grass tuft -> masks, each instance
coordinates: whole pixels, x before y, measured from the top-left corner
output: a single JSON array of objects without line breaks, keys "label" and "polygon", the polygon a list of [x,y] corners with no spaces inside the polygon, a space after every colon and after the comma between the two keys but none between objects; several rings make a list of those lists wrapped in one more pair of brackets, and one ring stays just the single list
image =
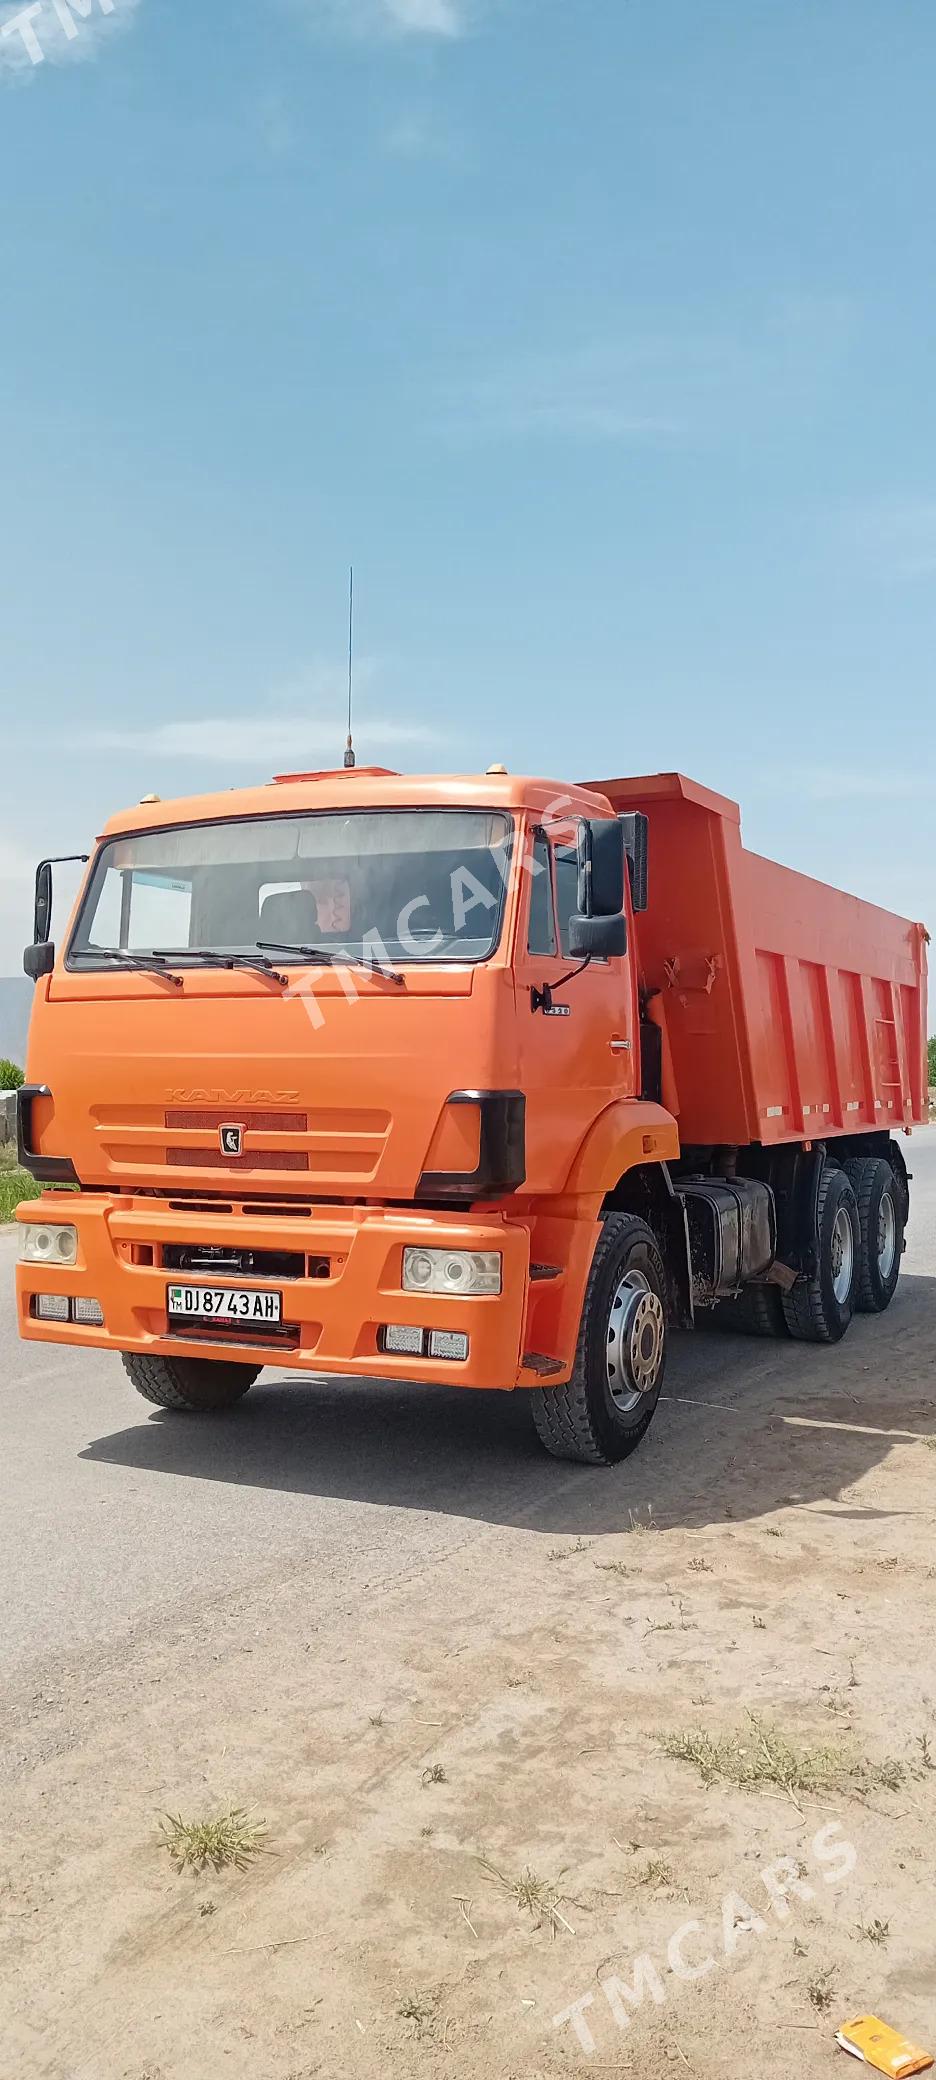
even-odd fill
[{"label": "grass tuft", "polygon": [[876,1789],[897,1789],[905,1774],[902,1764],[889,1759],[877,1764],[865,1758],[851,1756],[841,1747],[823,1743],[808,1747],[793,1742],[776,1728],[751,1713],[747,1733],[717,1738],[702,1730],[679,1730],[661,1736],[662,1750],[669,1758],[693,1763],[708,1786],[720,1782],[747,1789],[774,1785],[790,1795],[852,1790],[861,1795]]},{"label": "grass tuft", "polygon": [[815,1973],[807,1982],[807,1997],[817,2013],[825,2014],[832,2005],[834,1997],[833,1983],[834,1973],[832,1967]]},{"label": "grass tuft", "polygon": [[655,1886],[671,1886],[674,1875],[671,1864],[661,1855],[649,1859],[644,1867],[635,1874],[637,1882],[642,1885]]},{"label": "grass tuft", "polygon": [[18,1205],[26,1201],[39,1197],[44,1188],[26,1172],[18,1167],[16,1149],[13,1144],[0,1146],[0,1224],[12,1222]]},{"label": "grass tuft", "polygon": [[547,1550],[546,1556],[547,1560],[554,1563],[561,1562],[585,1552],[589,1549],[589,1542],[579,1538],[574,1544],[563,1547],[554,1547]]},{"label": "grass tuft", "polygon": [[401,1997],[397,2010],[398,2017],[411,2025],[411,2032],[414,2038],[419,2039],[434,2032],[435,2020],[435,2005],[431,1996],[411,1994]]},{"label": "grass tuft", "polygon": [[[570,1934],[576,1933],[560,1910],[567,1901],[566,1896],[559,1886],[541,1878],[529,1867],[525,1868],[518,1878],[512,1879],[484,1858],[479,1858],[481,1866],[487,1878],[501,1887],[515,1902],[520,1912],[531,1914],[535,1927],[548,1926],[552,1937],[556,1936],[560,1927]],[[560,1881],[565,1873],[559,1872]]]},{"label": "grass tuft", "polygon": [[267,1826],[264,1820],[253,1820],[244,1808],[231,1808],[225,1812],[198,1820],[185,1820],[179,1815],[165,1814],[159,1821],[162,1846],[166,1849],[178,1871],[190,1866],[197,1873],[210,1866],[215,1872],[229,1866],[244,1870],[266,1847]]}]

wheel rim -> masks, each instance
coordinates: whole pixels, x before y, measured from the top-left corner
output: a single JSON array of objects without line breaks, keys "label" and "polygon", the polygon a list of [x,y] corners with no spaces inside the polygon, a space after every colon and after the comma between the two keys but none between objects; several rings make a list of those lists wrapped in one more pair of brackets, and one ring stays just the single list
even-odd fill
[{"label": "wheel rim", "polygon": [[611,1398],[620,1414],[629,1414],[657,1386],[661,1373],[665,1342],[665,1319],[662,1303],[642,1272],[632,1269],[620,1281],[611,1303],[607,1347],[607,1375]]},{"label": "wheel rim", "polygon": [[841,1206],[836,1214],[833,1226],[831,1242],[831,1261],[833,1290],[836,1301],[841,1305],[847,1303],[852,1289],[855,1255],[852,1225],[846,1206]]},{"label": "wheel rim", "polygon": [[897,1229],[896,1214],[893,1200],[889,1191],[885,1191],[881,1198],[878,1217],[878,1268],[881,1278],[886,1282],[891,1276],[896,1257],[897,1243]]}]

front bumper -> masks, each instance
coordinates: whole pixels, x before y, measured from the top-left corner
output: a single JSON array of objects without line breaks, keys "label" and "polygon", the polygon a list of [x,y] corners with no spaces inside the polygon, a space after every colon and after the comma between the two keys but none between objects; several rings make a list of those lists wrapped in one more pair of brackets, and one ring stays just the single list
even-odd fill
[{"label": "front bumper", "polygon": [[[20,1262],[16,1268],[19,1333],[27,1340],[172,1356],[220,1358],[296,1370],[511,1389],[519,1383],[530,1269],[530,1235],[527,1225],[498,1218],[392,1209],[319,1206],[286,1213],[196,1210],[149,1196],[56,1193],[25,1203],[17,1213],[19,1223],[68,1222],[78,1230],[78,1261],[73,1268]],[[266,1340],[167,1331],[167,1285],[187,1282],[282,1291],[285,1332]],[[415,1245],[501,1252],[504,1289],[499,1297],[455,1297],[402,1292],[403,1249]],[[168,1270],[162,1253],[175,1244],[289,1252],[328,1263],[327,1275],[289,1278]],[[469,1336],[469,1357],[458,1361],[390,1355],[379,1348],[379,1329],[388,1324],[456,1331]],[[38,1321],[32,1314],[33,1297],[43,1293],[97,1299],[104,1312],[103,1329]]]}]

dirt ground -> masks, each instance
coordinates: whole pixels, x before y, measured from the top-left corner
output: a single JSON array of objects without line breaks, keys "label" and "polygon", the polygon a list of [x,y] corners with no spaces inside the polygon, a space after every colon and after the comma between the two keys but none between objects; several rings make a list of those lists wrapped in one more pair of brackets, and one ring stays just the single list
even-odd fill
[{"label": "dirt ground", "polygon": [[[936,1842],[936,1319],[934,1278],[912,1268],[889,1318],[860,1320],[840,1352],[730,1338],[681,1340],[657,1422],[638,1458],[609,1475],[543,1463],[531,1501],[490,1521],[448,1510],[443,1543],[384,1575],[378,1506],[367,1581],[353,1589],[321,1579],[309,1550],[243,1588],[177,1612],[93,1664],[82,1649],[6,1698],[0,1881],[0,2071],[65,2080],[403,2080],[547,2080],[574,2074],[847,2074],[832,2032],[846,2018],[871,2010],[936,2049],[933,1859]],[[664,1736],[739,1734],[752,1766],[762,1752],[756,1721],[815,1753],[832,1745],[864,1770],[830,1791],[706,1782],[694,1764],[665,1754]],[[267,1821],[267,1851],[244,1870],[177,1874],[157,1836],[160,1811],[200,1814],[234,1802]],[[773,1896],[761,1873],[781,1860],[806,1895]],[[572,2022],[553,2019],[577,2002],[588,2054]],[[512,1893],[528,1872],[532,1907]],[[458,1403],[458,1443],[472,1417]],[[520,1434],[505,1417],[504,1450]]]}]

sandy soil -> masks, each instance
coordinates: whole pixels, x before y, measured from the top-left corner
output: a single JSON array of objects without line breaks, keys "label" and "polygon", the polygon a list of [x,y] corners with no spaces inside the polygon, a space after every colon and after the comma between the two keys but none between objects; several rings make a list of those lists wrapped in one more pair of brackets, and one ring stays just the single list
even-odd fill
[{"label": "sandy soil", "polygon": [[[831,2036],[837,2022],[870,2009],[926,2042],[936,2035],[932,1868],[936,1821],[936,1449],[936,1282],[917,1272],[887,1319],[860,1321],[839,1353],[718,1338],[698,1386],[691,1344],[676,1353],[669,1400],[639,1457],[611,1475],[545,1465],[540,1497],[508,1522],[447,1517],[444,1543],[383,1575],[378,1508],[367,1584],[335,1596],[306,1551],[239,1591],[190,1606],[94,1663],[79,1651],[6,1699],[0,1914],[2,2073],[72,2080],[288,2080],[457,2075],[465,2080],[540,2080],[577,2073],[848,2074]],[[836,1743],[854,1757],[901,1764],[900,1783],[793,1797],[778,1788],[707,1787],[691,1764],[665,1757],[661,1733],[750,1731],[753,1712],[811,1747]],[[269,1850],[245,1871],[177,1875],[157,1839],[160,1810],[197,1814],[232,1801],[266,1818]],[[558,1919],[523,1910],[507,1887],[527,1870],[552,1888]],[[810,1896],[774,1901],[760,1873],[784,1857]],[[660,1982],[636,2007],[623,1992],[641,1955],[653,1960]],[[677,1954],[705,1975],[677,1977],[667,1947],[687,1922],[698,1922]],[[590,1995],[580,2014],[594,2051],[554,2016]]]}]

